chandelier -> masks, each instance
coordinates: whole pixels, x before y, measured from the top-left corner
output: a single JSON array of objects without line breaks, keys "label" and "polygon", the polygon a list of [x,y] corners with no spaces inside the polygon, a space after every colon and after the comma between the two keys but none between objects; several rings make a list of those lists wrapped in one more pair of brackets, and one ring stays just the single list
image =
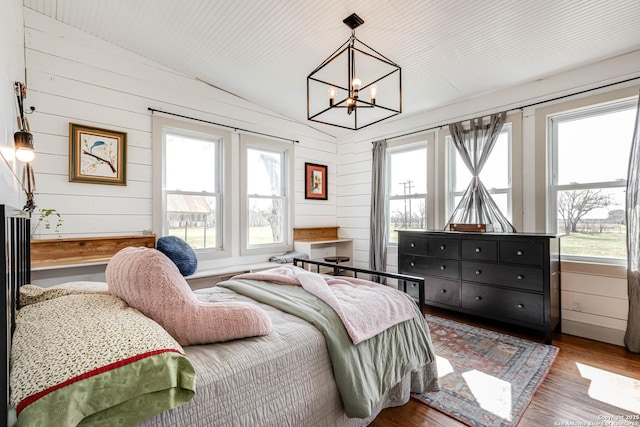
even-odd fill
[{"label": "chandelier", "polygon": [[401,76],[401,67],[356,38],[355,29],[365,22],[354,13],[342,21],[352,30],[350,38],[312,72],[307,76],[307,120],[348,129],[357,130],[379,122],[401,113],[402,103]]}]

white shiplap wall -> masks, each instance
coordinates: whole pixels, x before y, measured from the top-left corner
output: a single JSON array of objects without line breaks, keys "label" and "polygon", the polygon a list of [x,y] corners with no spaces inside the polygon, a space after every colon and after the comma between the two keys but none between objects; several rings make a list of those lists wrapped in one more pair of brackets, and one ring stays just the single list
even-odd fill
[{"label": "white shiplap wall", "polygon": [[[295,175],[295,226],[336,225],[335,147],[335,139],[248,102],[86,34],[25,7],[26,59],[30,90],[30,101],[38,108],[31,120],[31,125],[38,142],[38,157],[33,163],[38,184],[37,203],[40,207],[57,209],[65,219],[60,233],[67,238],[72,236],[138,234],[152,228],[152,147],[150,107],[207,120],[299,140],[295,147],[296,162]],[[68,182],[68,129],[71,122],[128,132],[128,175],[126,187],[72,183]],[[304,178],[303,169],[305,160],[329,165],[329,198],[327,202],[305,201],[303,195]]]},{"label": "white shiplap wall", "polygon": [[[16,121],[17,109],[17,103],[14,90],[14,84],[17,80],[24,83],[24,58],[23,51],[24,45],[23,28],[22,24],[23,18],[22,2],[18,0],[5,0],[0,3],[0,204],[5,204],[15,207],[22,207],[24,199],[17,177],[21,175],[23,164],[14,159],[13,152],[14,143],[13,136],[14,132],[18,130]],[[31,99],[28,93],[26,101],[29,106]]]},{"label": "white shiplap wall", "polygon": [[[371,164],[371,145],[372,141],[505,110],[607,84],[640,76],[640,50],[632,53],[569,71],[505,91],[479,97],[417,115],[400,117],[338,139],[337,176],[338,182],[338,224],[344,235],[354,238],[355,266],[368,267]],[[621,345],[626,323],[627,298],[624,278],[617,276],[594,274],[589,270],[583,273],[577,265],[570,274],[563,278],[563,323],[572,333]],[[523,228],[519,231],[544,232],[540,227],[546,221],[544,208],[536,204],[541,196],[544,201],[545,193],[541,194],[536,180],[546,175],[546,164],[534,161],[536,144],[540,143],[534,124],[536,107],[525,108],[521,137],[523,142],[522,163],[523,212],[513,214],[522,216]],[[389,247],[388,268],[393,271],[397,268],[397,247]],[[436,184],[436,205],[444,200],[444,183]],[[637,81],[594,92],[602,93],[626,87],[639,85]],[[436,228],[442,228],[447,218],[437,218]],[[438,212],[444,207],[435,205],[434,211]],[[546,143],[543,136],[541,143]]]}]

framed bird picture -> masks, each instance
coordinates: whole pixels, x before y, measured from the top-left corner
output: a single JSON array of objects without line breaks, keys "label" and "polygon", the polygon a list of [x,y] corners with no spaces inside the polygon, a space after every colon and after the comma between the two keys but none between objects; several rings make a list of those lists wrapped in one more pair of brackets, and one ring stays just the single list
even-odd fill
[{"label": "framed bird picture", "polygon": [[69,166],[69,181],[74,182],[115,185],[126,185],[127,132],[123,132],[70,123],[69,136],[70,145]]}]

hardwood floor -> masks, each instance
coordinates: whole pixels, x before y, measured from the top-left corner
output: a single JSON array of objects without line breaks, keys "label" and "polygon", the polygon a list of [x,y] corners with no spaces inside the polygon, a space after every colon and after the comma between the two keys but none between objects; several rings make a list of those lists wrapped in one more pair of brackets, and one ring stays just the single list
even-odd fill
[{"label": "hardwood floor", "polygon": [[[640,426],[640,381],[640,354],[631,353],[622,347],[555,332],[552,343],[561,349],[548,375],[540,386],[520,422],[518,427],[530,427],[571,425],[592,426]],[[413,399],[402,407],[384,409],[370,426],[376,427],[390,427],[429,426],[455,427],[464,425]],[[515,327],[435,308],[427,308],[427,313],[536,341],[543,342],[542,332],[522,330]]]}]

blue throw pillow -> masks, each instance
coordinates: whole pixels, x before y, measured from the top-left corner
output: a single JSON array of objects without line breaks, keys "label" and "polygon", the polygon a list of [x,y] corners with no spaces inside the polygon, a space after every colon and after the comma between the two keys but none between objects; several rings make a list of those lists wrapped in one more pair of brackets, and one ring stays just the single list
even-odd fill
[{"label": "blue throw pillow", "polygon": [[187,242],[175,236],[166,236],[159,238],[156,244],[156,248],[174,262],[183,276],[187,276],[193,274],[197,269],[197,258],[194,250]]}]

